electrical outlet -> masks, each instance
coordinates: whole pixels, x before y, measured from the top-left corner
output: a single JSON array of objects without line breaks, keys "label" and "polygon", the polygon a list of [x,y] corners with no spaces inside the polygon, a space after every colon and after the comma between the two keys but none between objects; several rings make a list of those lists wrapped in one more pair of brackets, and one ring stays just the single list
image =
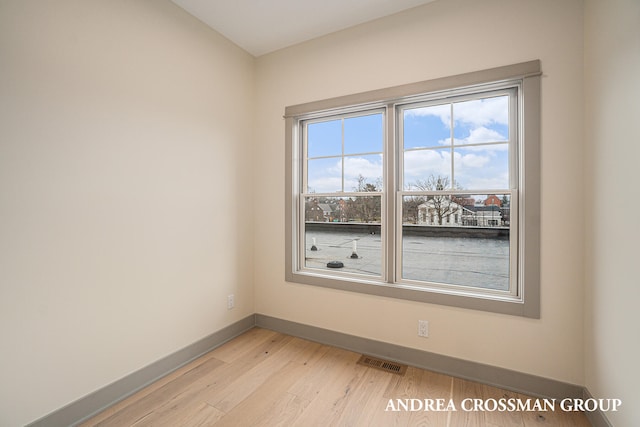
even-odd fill
[{"label": "electrical outlet", "polygon": [[419,320],[418,323],[418,336],[424,337],[428,337],[429,335],[428,321],[424,320]]},{"label": "electrical outlet", "polygon": [[229,310],[234,308],[234,296],[235,295],[231,294],[229,295],[228,296],[227,305]]}]

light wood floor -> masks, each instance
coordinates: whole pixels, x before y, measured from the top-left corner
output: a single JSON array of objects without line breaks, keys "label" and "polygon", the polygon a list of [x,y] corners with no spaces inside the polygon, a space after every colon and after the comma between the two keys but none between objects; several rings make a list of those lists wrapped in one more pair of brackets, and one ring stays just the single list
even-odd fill
[{"label": "light wood floor", "polygon": [[[554,412],[477,412],[461,410],[461,401],[466,398],[519,398],[525,400],[528,396],[420,369],[409,367],[403,376],[356,364],[360,354],[312,342],[264,329],[254,328],[108,409],[86,422],[82,426],[271,426],[453,426],[591,426],[583,414],[562,412],[558,407]],[[390,399],[453,399],[458,410],[446,412],[422,411],[385,411]]]}]

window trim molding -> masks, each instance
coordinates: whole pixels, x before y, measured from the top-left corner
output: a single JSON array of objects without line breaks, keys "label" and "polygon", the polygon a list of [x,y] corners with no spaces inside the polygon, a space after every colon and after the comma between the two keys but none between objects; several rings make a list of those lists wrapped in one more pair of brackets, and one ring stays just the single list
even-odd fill
[{"label": "window trim molding", "polygon": [[[452,76],[285,107],[285,281],[366,294],[533,318],[540,318],[540,131],[541,67],[539,59],[526,62]],[[315,112],[321,112],[368,105],[391,106],[398,99],[408,100],[428,93],[452,91],[461,88],[510,80],[521,80],[521,92],[523,111],[520,118],[523,154],[520,158],[519,190],[523,197],[520,213],[521,226],[518,232],[519,250],[525,251],[518,272],[522,287],[522,295],[519,301],[441,292],[433,289],[420,290],[399,284],[384,283],[366,279],[352,280],[324,275],[320,273],[295,271],[294,257],[298,250],[295,238],[299,225],[296,217],[295,194],[299,193],[295,167],[301,167],[301,159],[295,158],[293,146],[298,129],[296,117]],[[392,119],[393,126],[387,128],[387,144],[393,144],[398,120],[390,110],[386,112]],[[388,212],[395,212],[397,199],[391,194],[386,200]],[[395,159],[388,158],[385,173],[395,174]],[[393,235],[393,227],[386,226],[387,240]],[[394,258],[387,256],[386,263],[395,262]],[[387,153],[396,153],[394,148]]]}]

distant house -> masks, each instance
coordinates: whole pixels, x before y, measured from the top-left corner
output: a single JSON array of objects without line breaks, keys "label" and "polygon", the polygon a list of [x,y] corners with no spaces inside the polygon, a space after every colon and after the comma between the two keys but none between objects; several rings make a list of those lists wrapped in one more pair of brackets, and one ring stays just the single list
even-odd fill
[{"label": "distant house", "polygon": [[502,201],[495,195],[490,195],[485,199],[484,204],[486,206],[496,206],[501,207],[502,205]]},{"label": "distant house", "polygon": [[467,202],[464,206],[452,200],[445,198],[438,200],[431,199],[418,206],[418,219],[417,224],[428,226],[434,225],[451,226],[497,227],[505,225],[500,200],[497,196],[490,196],[482,203],[477,204],[468,202],[474,199],[459,199],[461,203]]},{"label": "distant house", "polygon": [[418,206],[418,225],[455,225],[459,226],[463,225],[462,222],[464,208],[452,200],[445,198],[439,199],[430,199]]},{"label": "distant house", "polygon": [[322,210],[318,204],[311,204],[312,205],[308,206],[305,214],[306,221],[322,222],[324,220],[323,217],[323,212]]},{"label": "distant house", "polygon": [[456,196],[455,198],[455,202],[464,207],[473,206],[476,204],[476,200],[474,198],[470,197],[466,197]]},{"label": "distant house", "polygon": [[323,215],[324,221],[332,221],[333,217],[334,210],[332,206],[328,204],[319,203],[321,204],[317,205],[321,208]]},{"label": "distant house", "polygon": [[467,226],[490,227],[495,227],[503,225],[502,211],[498,205],[476,205],[472,207],[464,208],[464,212],[462,220],[462,225]]},{"label": "distant house", "polygon": [[306,220],[316,222],[328,222],[332,220],[333,209],[331,205],[322,203],[318,203],[314,201],[307,207],[306,214]]},{"label": "distant house", "polygon": [[463,225],[469,226],[488,227],[493,227],[509,225],[509,206],[505,198],[502,199],[496,195],[488,195],[484,200],[476,203],[465,205],[465,214],[463,220]]}]

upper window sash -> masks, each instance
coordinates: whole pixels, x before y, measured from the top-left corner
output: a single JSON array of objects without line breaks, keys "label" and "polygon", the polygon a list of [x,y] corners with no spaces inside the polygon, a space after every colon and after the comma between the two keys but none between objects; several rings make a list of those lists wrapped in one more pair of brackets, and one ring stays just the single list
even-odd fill
[{"label": "upper window sash", "polygon": [[[354,166],[350,164],[356,161],[379,163],[379,175],[365,178],[371,179],[380,185],[384,184],[386,178],[384,175],[386,110],[381,108],[366,109],[344,114],[335,114],[300,120],[299,131],[299,149],[302,160],[302,180],[301,192],[305,195],[314,194],[330,196],[340,193],[357,193],[363,191],[356,189],[353,175],[349,181],[349,173],[355,170]],[[366,124],[375,128],[372,132],[378,131],[378,135],[370,134],[372,145],[363,147],[362,141],[353,141],[349,131],[355,126],[357,121],[370,122]],[[325,182],[333,175],[334,179],[339,178],[340,186],[332,186],[322,185],[318,188],[310,181],[309,176],[323,171],[323,166],[328,175],[323,178]],[[317,139],[324,137],[331,140],[331,148],[320,149],[316,143],[312,149],[313,137]]]},{"label": "upper window sash", "polygon": [[[476,88],[458,89],[457,94],[442,98],[434,98],[433,94],[426,96],[427,100],[415,99],[410,103],[401,103],[397,105],[398,140],[401,154],[398,159],[400,172],[398,179],[398,191],[415,191],[406,178],[404,165],[405,157],[427,152],[443,152],[447,151],[451,154],[447,174],[450,187],[441,189],[442,191],[457,190],[456,184],[462,184],[457,177],[457,172],[454,163],[456,153],[499,149],[504,146],[508,148],[508,158],[504,159],[508,167],[508,177],[504,185],[483,187],[479,186],[470,187],[462,185],[463,189],[483,193],[501,191],[518,188],[518,136],[519,129],[518,112],[518,99],[517,95],[521,85],[517,81],[512,83],[490,84],[492,90],[480,91]],[[456,106],[472,102],[484,102],[493,100],[507,101],[505,122],[508,127],[503,134],[492,135],[491,129],[481,126],[471,130],[472,134],[468,135],[467,141],[463,141],[457,133],[457,128],[464,127],[457,119],[458,116],[469,116],[468,112],[456,112]],[[448,143],[444,145],[441,141],[422,144],[418,144],[413,140],[405,141],[405,116],[412,111],[416,115],[420,114],[431,115],[439,114],[441,119],[446,114],[450,123],[447,130]],[[491,114],[489,111],[476,114]],[[472,133],[478,131],[479,137]],[[496,108],[491,106],[484,109]]]}]

